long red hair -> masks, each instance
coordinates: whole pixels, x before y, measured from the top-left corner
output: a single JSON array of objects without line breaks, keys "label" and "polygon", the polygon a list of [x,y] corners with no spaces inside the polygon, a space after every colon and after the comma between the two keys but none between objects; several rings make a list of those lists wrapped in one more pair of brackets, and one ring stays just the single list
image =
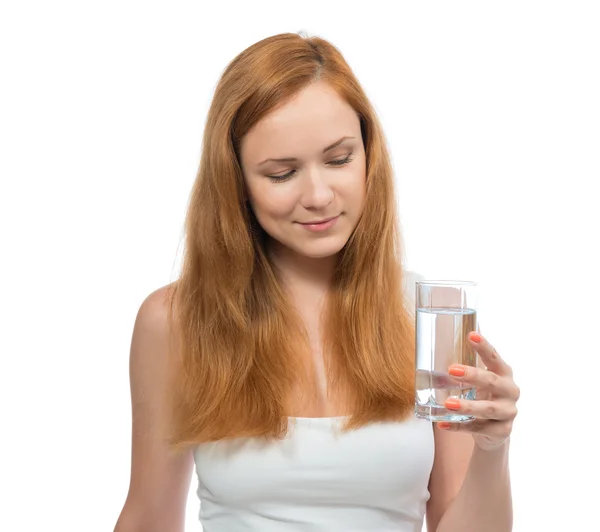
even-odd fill
[{"label": "long red hair", "polygon": [[180,277],[172,286],[169,319],[177,362],[170,390],[172,429],[169,442],[174,449],[230,437],[282,438],[287,431],[286,407],[291,388],[315,389],[314,377],[304,361],[311,347],[303,323],[283,289],[266,253],[265,234],[249,207],[239,156],[239,141],[260,119],[314,81],[327,82],[359,115],[366,158],[366,197],[363,215],[342,251],[324,306],[322,330],[324,360],[331,387],[345,390],[351,415],[344,429],[352,430],[374,420],[402,420],[411,414],[414,402],[414,314],[403,295],[403,252],[399,235],[392,167],[380,123],[363,89],[339,50],[323,38],[287,33],[263,39],[243,51],[228,64],[216,87],[205,126],[199,171],[192,189],[186,217],[186,242]]}]

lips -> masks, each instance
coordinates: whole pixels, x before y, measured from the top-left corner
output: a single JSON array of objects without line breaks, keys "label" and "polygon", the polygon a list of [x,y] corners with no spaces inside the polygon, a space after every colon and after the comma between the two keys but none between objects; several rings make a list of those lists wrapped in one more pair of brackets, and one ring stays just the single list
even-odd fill
[{"label": "lips", "polygon": [[340,215],[336,215],[336,216],[331,217],[317,221],[303,222],[298,222],[301,223],[303,225],[313,225],[325,223],[338,217]]}]

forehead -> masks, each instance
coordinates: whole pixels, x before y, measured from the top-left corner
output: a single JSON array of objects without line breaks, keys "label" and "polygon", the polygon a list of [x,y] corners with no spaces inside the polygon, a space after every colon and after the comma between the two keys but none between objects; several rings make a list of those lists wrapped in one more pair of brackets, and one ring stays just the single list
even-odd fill
[{"label": "forehead", "polygon": [[241,153],[250,165],[269,157],[277,158],[289,156],[302,157],[321,153],[322,149],[344,135],[355,136],[360,133],[360,122],[355,110],[332,89],[323,83],[310,85],[284,104],[274,110],[258,122],[245,136],[241,144]]}]

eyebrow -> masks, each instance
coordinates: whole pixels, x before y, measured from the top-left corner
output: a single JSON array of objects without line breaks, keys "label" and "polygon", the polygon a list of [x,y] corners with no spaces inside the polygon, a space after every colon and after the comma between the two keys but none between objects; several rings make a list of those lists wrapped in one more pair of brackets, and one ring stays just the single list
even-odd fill
[{"label": "eyebrow", "polygon": [[[286,158],[281,158],[273,159],[275,158],[270,158],[258,163],[258,166],[262,166],[264,164],[268,162],[295,162],[299,159],[290,157],[284,157]],[[354,139],[356,137],[349,136],[345,136],[325,148],[322,153],[324,154],[329,151],[337,147],[346,140],[350,139]]]}]

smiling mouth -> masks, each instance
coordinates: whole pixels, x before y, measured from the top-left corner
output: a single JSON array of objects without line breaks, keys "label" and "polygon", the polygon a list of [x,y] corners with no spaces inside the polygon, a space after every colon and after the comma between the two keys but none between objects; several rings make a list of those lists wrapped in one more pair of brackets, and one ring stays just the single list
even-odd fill
[{"label": "smiling mouth", "polygon": [[338,215],[324,219],[316,221],[304,222],[299,222],[300,224],[305,225],[316,225],[325,223],[330,221],[338,217],[339,215],[338,213]]}]

